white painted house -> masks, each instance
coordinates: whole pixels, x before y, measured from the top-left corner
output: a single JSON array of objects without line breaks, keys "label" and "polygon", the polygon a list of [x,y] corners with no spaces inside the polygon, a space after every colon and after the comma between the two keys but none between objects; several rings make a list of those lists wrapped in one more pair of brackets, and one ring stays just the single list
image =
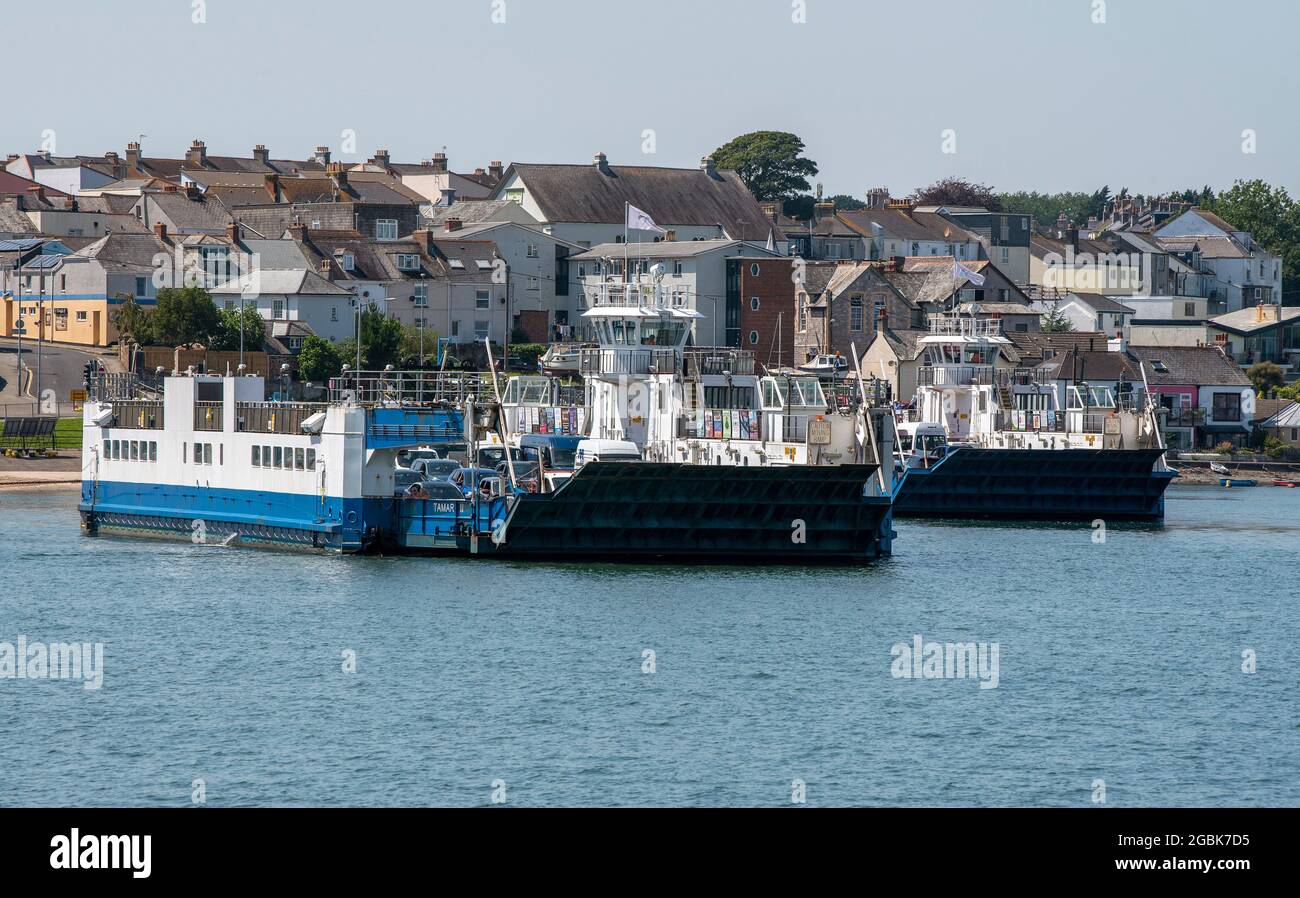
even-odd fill
[{"label": "white painted house", "polygon": [[298,321],[307,324],[317,335],[334,342],[355,336],[353,293],[339,287],[312,271],[304,269],[259,269],[217,286],[210,291],[215,302],[223,306],[228,298],[255,308],[265,321]]},{"label": "white painted house", "polygon": [[1280,305],[1282,301],[1282,280],[1281,259],[1255,242],[1251,234],[1237,229],[1214,213],[1198,208],[1193,208],[1169,221],[1156,231],[1156,237],[1163,248],[1205,276],[1207,299],[1225,304],[1224,310],[1231,312],[1262,303]]}]

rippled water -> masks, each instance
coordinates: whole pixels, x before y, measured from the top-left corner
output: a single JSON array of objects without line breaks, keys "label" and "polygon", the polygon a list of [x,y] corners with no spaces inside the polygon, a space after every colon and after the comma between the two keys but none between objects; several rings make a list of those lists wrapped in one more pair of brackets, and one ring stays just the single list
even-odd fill
[{"label": "rippled water", "polygon": [[[72,681],[0,679],[1,804],[186,805],[195,779],[204,779],[208,805],[487,805],[499,779],[511,805],[788,804],[794,779],[806,782],[808,805],[1089,805],[1100,777],[1108,805],[1300,805],[1300,714],[1296,693],[1300,490],[1172,488],[1163,528],[1112,528],[1100,545],[1089,528],[901,522],[893,559],[859,570],[528,565],[464,560],[333,558],[79,534],[73,494],[0,494],[0,640],[104,642],[104,687],[93,692]],[[938,641],[999,643],[999,682],[891,678],[891,647],[916,635]],[[1241,671],[1246,648],[1257,653],[1257,673]],[[356,673],[342,671],[344,650],[356,652]],[[646,649],[654,651],[655,673],[642,672]]]}]

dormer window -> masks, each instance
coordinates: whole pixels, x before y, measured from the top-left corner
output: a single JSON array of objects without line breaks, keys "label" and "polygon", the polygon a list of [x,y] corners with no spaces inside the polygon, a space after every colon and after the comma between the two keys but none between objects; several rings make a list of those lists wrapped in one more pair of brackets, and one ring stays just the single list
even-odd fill
[{"label": "dormer window", "polygon": [[477,259],[476,262],[477,268],[481,271],[491,270],[492,266],[492,262],[490,260],[482,259]]},{"label": "dormer window", "polygon": [[352,272],[355,268],[355,255],[349,252],[341,252],[336,254],[336,259],[339,265],[340,269],[346,272]]},{"label": "dormer window", "polygon": [[398,269],[404,271],[414,271],[420,269],[419,256],[416,254],[410,254],[402,253],[396,255],[396,264]]}]

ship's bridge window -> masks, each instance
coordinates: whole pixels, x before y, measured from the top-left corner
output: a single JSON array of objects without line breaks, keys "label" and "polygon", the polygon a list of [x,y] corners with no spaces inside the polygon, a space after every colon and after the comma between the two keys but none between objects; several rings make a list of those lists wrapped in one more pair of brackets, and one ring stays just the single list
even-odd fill
[{"label": "ship's bridge window", "polygon": [[534,377],[522,376],[511,379],[506,388],[503,399],[503,403],[515,405],[546,405],[550,394],[549,379],[542,377]]},{"label": "ship's bridge window", "polygon": [[664,346],[675,347],[681,339],[685,332],[685,326],[683,322],[670,319],[647,320],[641,323],[641,333],[640,344],[650,346]]}]

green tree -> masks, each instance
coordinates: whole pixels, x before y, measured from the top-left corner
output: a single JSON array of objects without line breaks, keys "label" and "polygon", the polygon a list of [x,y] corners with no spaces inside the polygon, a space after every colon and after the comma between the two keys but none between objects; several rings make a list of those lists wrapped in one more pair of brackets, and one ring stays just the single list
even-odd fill
[{"label": "green tree", "polygon": [[[361,369],[366,370],[379,370],[390,364],[397,365],[401,361],[404,330],[400,321],[389,317],[376,307],[370,307],[361,314]],[[338,343],[337,347],[342,363],[353,366],[357,365],[357,343],[353,337]]]},{"label": "green tree", "polygon": [[739,136],[715,150],[711,156],[718,168],[735,170],[758,201],[780,201],[810,190],[809,178],[815,176],[818,170],[816,163],[800,155],[806,146],[795,134],[778,131],[756,131]]},{"label": "green tree", "polygon": [[1265,361],[1253,365],[1245,372],[1256,392],[1265,396],[1271,391],[1283,386],[1285,379],[1283,369],[1273,362]]},{"label": "green tree", "polygon": [[1069,333],[1075,330],[1074,326],[1059,308],[1059,301],[1053,303],[1051,309],[1041,316],[1041,330],[1046,333]]},{"label": "green tree", "polygon": [[910,198],[913,203],[921,205],[981,206],[991,211],[1002,211],[1001,202],[991,187],[982,184],[974,183],[958,177],[950,177],[939,180],[927,187],[916,190]]},{"label": "green tree", "polygon": [[829,197],[828,201],[834,203],[835,207],[837,211],[850,211],[866,208],[866,203],[850,195],[840,194]]},{"label": "green tree", "polygon": [[155,308],[150,315],[153,336],[158,343],[173,346],[197,342],[206,343],[217,330],[219,319],[218,310],[205,289],[197,286],[166,288],[158,291]]},{"label": "green tree", "polygon": [[1283,295],[1293,295],[1300,287],[1300,204],[1291,198],[1284,187],[1274,188],[1259,178],[1246,181],[1238,180],[1227,190],[1219,193],[1208,208],[1239,230],[1249,232],[1256,242],[1282,259]]},{"label": "green tree", "polygon": [[208,345],[212,350],[235,351],[240,348],[241,328],[243,335],[243,347],[249,351],[259,350],[262,346],[265,338],[264,320],[253,305],[245,305],[242,310],[238,308],[220,310],[217,326]]},{"label": "green tree", "polygon": [[122,302],[112,314],[112,320],[121,340],[131,340],[140,345],[149,345],[154,341],[149,311],[140,305],[133,295],[127,294],[116,297]]},{"label": "green tree", "polygon": [[[404,326],[399,355],[403,366],[419,367],[421,362],[421,330],[414,326]],[[423,330],[423,362],[427,364],[437,356],[437,342],[439,335],[437,331],[425,326]]]},{"label": "green tree", "polygon": [[321,337],[313,334],[304,339],[297,358],[297,369],[300,380],[324,384],[328,379],[339,375],[344,360],[337,346]]},{"label": "green tree", "polygon": [[1108,185],[1092,193],[1078,192],[1044,193],[1022,191],[998,194],[998,200],[1004,211],[1032,215],[1038,224],[1046,229],[1056,226],[1060,213],[1064,213],[1072,226],[1083,226],[1091,216],[1100,217],[1106,204],[1111,198]]}]

